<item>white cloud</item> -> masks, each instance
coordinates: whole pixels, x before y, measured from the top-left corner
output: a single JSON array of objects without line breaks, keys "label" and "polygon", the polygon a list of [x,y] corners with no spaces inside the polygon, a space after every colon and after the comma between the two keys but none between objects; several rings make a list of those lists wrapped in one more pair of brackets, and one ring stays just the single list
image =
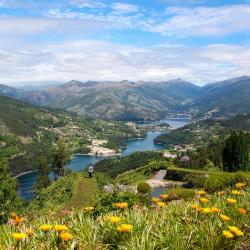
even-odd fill
[{"label": "white cloud", "polygon": [[82,80],[121,80],[125,79],[133,81],[145,80],[146,81],[154,81],[167,80],[179,77],[198,83],[206,83],[242,75],[249,75],[250,61],[250,47],[229,45],[220,44],[196,48],[191,48],[183,46],[166,46],[162,45],[151,47],[147,47],[127,46],[103,41],[85,40],[77,40],[37,47],[32,47],[28,46],[17,51],[10,50],[0,52],[0,69],[1,83],[5,83],[15,85],[27,82],[59,82],[65,82],[73,79]]},{"label": "white cloud", "polygon": [[74,6],[77,6],[79,8],[103,8],[107,5],[103,2],[94,0],[69,0],[69,3]]},{"label": "white cloud", "polygon": [[120,13],[131,13],[136,12],[138,11],[138,7],[135,5],[130,4],[126,3],[116,2],[118,3],[114,3],[112,4],[112,8],[115,12],[116,11]]},{"label": "white cloud", "polygon": [[[12,35],[17,36],[23,36],[39,34],[47,33],[66,35],[64,34],[71,35],[73,34],[78,35],[82,35],[91,32],[95,32],[106,29],[106,28],[110,28],[111,23],[107,21],[103,21],[93,20],[89,18],[84,20],[78,19],[74,19],[66,18],[67,14],[70,15],[70,13],[67,13],[59,19],[55,18],[16,18],[0,17],[0,34],[10,36]],[[57,13],[53,12],[55,15]]]},{"label": "white cloud", "polygon": [[144,26],[150,31],[160,33],[164,35],[171,36],[185,37],[186,36],[195,36],[199,37],[206,36],[223,36],[228,35],[239,32],[250,32],[250,25],[249,27],[250,20],[250,5],[227,5],[229,6],[215,7],[207,7],[185,8],[171,7],[167,8],[165,21],[162,21],[150,26],[150,25]]}]

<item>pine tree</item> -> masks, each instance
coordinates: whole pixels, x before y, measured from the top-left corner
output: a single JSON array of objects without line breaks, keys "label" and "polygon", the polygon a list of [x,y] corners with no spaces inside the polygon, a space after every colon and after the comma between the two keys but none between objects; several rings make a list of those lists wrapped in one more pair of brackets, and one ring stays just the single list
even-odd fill
[{"label": "pine tree", "polygon": [[17,208],[21,206],[21,201],[18,196],[17,192],[17,188],[16,181],[11,177],[8,166],[7,161],[4,159],[0,159],[0,212],[1,210],[0,217],[0,223],[2,223],[7,217],[11,211],[15,211]]},{"label": "pine tree", "polygon": [[43,156],[40,156],[38,159],[38,176],[36,184],[36,189],[38,192],[41,188],[45,188],[50,184],[49,175],[49,168],[47,160],[47,158]]},{"label": "pine tree", "polygon": [[63,139],[60,139],[57,144],[54,148],[53,153],[53,171],[55,178],[57,178],[61,176],[64,176],[64,166],[70,159],[70,153]]},{"label": "pine tree", "polygon": [[234,172],[242,170],[244,171],[248,170],[249,164],[249,160],[248,143],[246,135],[241,131],[239,132],[232,131],[229,138],[226,140],[225,145],[223,151],[223,168],[225,171]]}]

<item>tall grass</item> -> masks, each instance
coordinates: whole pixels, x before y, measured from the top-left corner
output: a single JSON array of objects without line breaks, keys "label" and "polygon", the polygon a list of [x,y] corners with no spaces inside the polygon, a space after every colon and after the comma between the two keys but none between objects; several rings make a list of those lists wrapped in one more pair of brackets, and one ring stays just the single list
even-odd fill
[{"label": "tall grass", "polygon": [[[187,201],[181,200],[169,202],[166,206],[161,207],[151,202],[147,205],[137,204],[130,208],[119,209],[95,216],[95,209],[87,211],[83,208],[72,211],[67,215],[60,218],[52,215],[38,218],[30,222],[28,217],[18,225],[12,225],[13,220],[0,228],[0,249],[44,249],[48,250],[55,249],[81,249],[85,250],[108,249],[140,250],[167,249],[183,250],[184,249],[200,249],[204,250],[235,249],[245,241],[249,240],[250,224],[249,211],[241,214],[239,208],[249,209],[250,194],[248,189],[237,195],[228,190],[224,195],[212,194],[203,196],[208,199],[208,203],[204,204],[199,201],[200,196],[196,195],[193,199]],[[67,230],[74,238],[68,241],[64,241],[58,236],[61,234],[54,229],[44,232],[39,227],[44,224],[54,225],[63,224],[68,226]],[[229,230],[227,226],[237,226],[244,234],[244,236],[229,238],[223,237],[223,230]],[[11,235],[15,232],[26,232],[28,228],[32,228],[34,233],[23,240],[18,241]],[[196,204],[201,208],[210,208],[215,207],[221,210],[220,212],[210,212],[198,211],[192,206]],[[134,226],[130,232],[118,232],[117,227],[121,224],[128,224]],[[121,220],[117,223],[113,223],[110,219],[111,216],[117,216]],[[219,215],[226,214],[231,219],[228,221],[223,221]],[[237,200],[235,204],[229,204],[227,200],[228,196]]]}]

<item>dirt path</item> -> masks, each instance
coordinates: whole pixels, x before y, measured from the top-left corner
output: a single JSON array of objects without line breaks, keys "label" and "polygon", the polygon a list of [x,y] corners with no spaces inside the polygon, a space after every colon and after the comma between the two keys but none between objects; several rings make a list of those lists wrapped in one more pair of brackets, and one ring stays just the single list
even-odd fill
[{"label": "dirt path", "polygon": [[88,178],[81,176],[79,179],[78,184],[76,190],[73,195],[73,196],[69,202],[65,205],[64,209],[77,208],[83,207],[87,206],[91,204],[94,197],[96,193],[98,188],[97,186],[96,179],[94,178]]},{"label": "dirt path", "polygon": [[152,188],[159,187],[164,187],[166,186],[166,182],[164,180],[163,182],[165,175],[166,177],[167,171],[168,170],[159,170],[151,179],[147,180],[147,182]]},{"label": "dirt path", "polygon": [[155,180],[163,180],[165,177],[167,173],[167,170],[159,170],[152,179]]}]

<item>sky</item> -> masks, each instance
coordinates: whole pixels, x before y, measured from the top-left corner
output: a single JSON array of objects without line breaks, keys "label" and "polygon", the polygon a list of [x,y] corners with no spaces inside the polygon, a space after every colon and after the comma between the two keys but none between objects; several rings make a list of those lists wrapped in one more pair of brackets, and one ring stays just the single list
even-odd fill
[{"label": "sky", "polygon": [[108,81],[119,81],[123,80],[136,81],[166,81],[172,79],[181,78],[199,85],[250,74],[250,0],[116,0],[26,0],[0,0],[0,83],[16,86],[27,84],[34,84],[38,85],[65,82],[72,80],[85,81],[89,80]]}]

